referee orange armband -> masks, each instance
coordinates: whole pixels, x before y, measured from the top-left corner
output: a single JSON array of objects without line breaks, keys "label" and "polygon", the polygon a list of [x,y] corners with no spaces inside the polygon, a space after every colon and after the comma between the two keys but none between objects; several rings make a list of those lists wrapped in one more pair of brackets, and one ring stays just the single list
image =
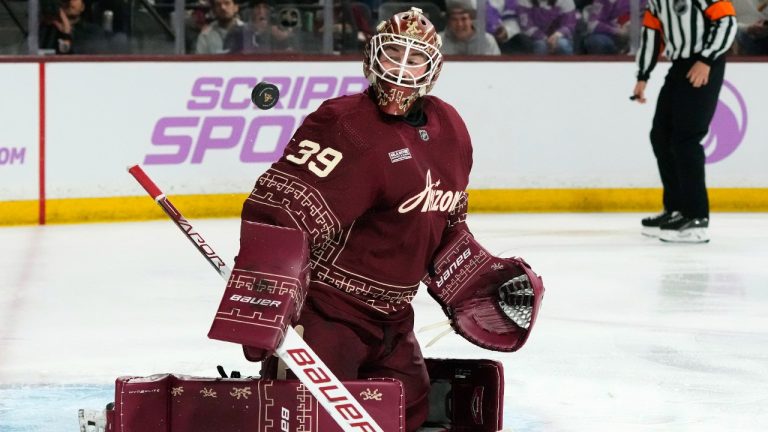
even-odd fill
[{"label": "referee orange armband", "polygon": [[646,10],[644,15],[642,24],[643,26],[651,29],[656,30],[662,32],[662,26],[660,20],[655,16],[648,10]]},{"label": "referee orange armband", "polygon": [[708,19],[712,21],[718,20],[726,16],[735,16],[736,14],[734,6],[731,2],[726,0],[721,0],[723,1],[718,1],[709,6],[704,12]]}]

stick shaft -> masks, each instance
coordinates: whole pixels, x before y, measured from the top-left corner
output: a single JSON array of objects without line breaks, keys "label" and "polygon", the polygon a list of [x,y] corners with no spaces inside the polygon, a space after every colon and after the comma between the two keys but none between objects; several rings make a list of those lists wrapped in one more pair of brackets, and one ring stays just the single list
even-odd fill
[{"label": "stick shaft", "polygon": [[[316,354],[298,334],[292,326],[288,326],[285,338],[276,350],[277,355],[288,365],[291,370],[327,411],[344,432],[384,432],[381,428]],[[231,271],[213,249],[173,205],[158,186],[152,181],[139,165],[134,165],[127,170],[174,222],[177,226],[224,279],[228,279]],[[351,407],[357,411],[357,416],[350,416]]]},{"label": "stick shaft", "polygon": [[134,165],[127,170],[156,202],[176,225],[212,266],[223,278],[228,279],[231,272],[223,259],[219,257],[213,249],[207,242],[182,215],[168,199],[162,191],[148,176],[139,165]]}]

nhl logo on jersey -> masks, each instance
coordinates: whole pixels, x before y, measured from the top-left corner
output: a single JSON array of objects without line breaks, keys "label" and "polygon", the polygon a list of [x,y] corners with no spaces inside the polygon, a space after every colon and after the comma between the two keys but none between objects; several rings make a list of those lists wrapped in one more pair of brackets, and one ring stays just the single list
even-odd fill
[{"label": "nhl logo on jersey", "polygon": [[418,131],[421,139],[424,141],[428,141],[429,140],[429,136],[426,130],[420,129]]}]

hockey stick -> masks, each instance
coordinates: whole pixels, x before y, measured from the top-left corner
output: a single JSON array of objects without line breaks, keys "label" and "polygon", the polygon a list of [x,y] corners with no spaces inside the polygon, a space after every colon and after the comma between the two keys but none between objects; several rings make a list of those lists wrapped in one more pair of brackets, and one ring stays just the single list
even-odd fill
[{"label": "hockey stick", "polygon": [[[342,429],[345,432],[385,432],[381,428],[316,354],[297,333],[293,327],[289,325],[284,339],[275,352],[287,365]],[[127,170],[174,222],[185,235],[224,279],[228,281],[231,271],[226,264],[215,252],[212,248],[172,204],[161,190],[148,176],[139,165],[134,165]]]}]

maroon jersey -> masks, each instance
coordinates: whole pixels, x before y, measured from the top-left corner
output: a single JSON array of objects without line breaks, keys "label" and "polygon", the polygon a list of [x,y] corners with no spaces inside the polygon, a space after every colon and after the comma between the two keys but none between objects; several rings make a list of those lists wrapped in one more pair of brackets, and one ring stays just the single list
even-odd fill
[{"label": "maroon jersey", "polygon": [[413,126],[400,119],[382,114],[366,92],[361,94],[330,99],[308,116],[292,138],[281,159],[272,165],[258,180],[243,209],[243,219],[301,229],[309,234],[312,257],[312,282],[326,284],[385,314],[402,311],[411,301],[447,228],[463,222],[466,212],[466,189],[472,162],[471,142],[465,124],[452,106],[433,96],[423,97],[423,110],[428,121],[422,126]]}]

